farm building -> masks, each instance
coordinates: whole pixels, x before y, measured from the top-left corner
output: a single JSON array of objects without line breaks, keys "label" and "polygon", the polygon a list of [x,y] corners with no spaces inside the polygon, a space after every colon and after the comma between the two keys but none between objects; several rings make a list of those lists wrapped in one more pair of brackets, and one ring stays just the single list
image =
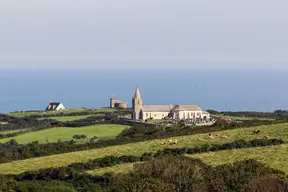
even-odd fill
[{"label": "farm building", "polygon": [[149,119],[161,119],[165,118],[176,119],[208,119],[210,118],[210,114],[208,112],[204,111],[199,107],[198,106],[193,104],[177,105],[143,105],[143,101],[141,97],[140,92],[138,88],[137,87],[134,96],[132,100],[133,111],[132,112],[132,119],[144,120]]},{"label": "farm building", "polygon": [[56,102],[50,102],[47,107],[46,110],[47,111],[54,111],[61,110],[65,109],[64,105],[62,103]]},{"label": "farm building", "polygon": [[110,98],[110,108],[122,109],[126,109],[127,107],[127,103],[123,101],[119,100],[115,98]]}]

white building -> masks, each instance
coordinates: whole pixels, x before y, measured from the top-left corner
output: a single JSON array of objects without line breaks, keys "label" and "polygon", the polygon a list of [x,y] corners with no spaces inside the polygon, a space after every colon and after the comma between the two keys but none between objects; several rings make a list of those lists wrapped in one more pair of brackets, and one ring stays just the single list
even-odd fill
[{"label": "white building", "polygon": [[65,109],[64,105],[62,103],[54,102],[50,102],[46,109],[46,111],[54,111],[61,110]]},{"label": "white building", "polygon": [[132,115],[132,119],[146,120],[151,118],[156,119],[170,118],[173,119],[208,119],[210,118],[210,114],[208,112],[204,111],[199,107],[198,106],[193,104],[175,105],[143,105],[142,99],[138,88],[136,88],[135,94],[133,99],[132,100],[133,110]]}]

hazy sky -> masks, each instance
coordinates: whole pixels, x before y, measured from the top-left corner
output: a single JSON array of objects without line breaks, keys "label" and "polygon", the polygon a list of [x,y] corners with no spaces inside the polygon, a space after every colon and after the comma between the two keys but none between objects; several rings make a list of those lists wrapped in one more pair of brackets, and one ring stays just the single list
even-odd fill
[{"label": "hazy sky", "polygon": [[132,66],[136,62],[147,62],[151,66],[172,66],[179,62],[178,66],[197,66],[201,63],[206,66],[228,66],[249,67],[253,66],[264,67],[288,67],[288,0],[192,0],[145,0],[141,1],[133,0],[17,0],[0,0],[0,61],[0,67],[15,67],[19,66],[32,67],[36,65],[43,67],[52,66],[64,66],[73,65],[69,62],[41,62],[35,63],[27,61],[23,62],[8,62],[2,60],[79,60],[99,61],[98,62],[78,63],[73,66]]}]

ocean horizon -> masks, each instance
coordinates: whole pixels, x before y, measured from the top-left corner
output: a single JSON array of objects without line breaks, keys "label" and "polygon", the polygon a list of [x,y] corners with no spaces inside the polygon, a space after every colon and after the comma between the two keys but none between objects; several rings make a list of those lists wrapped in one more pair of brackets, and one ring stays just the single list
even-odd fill
[{"label": "ocean horizon", "polygon": [[115,97],[126,102],[131,106],[131,102],[136,86],[138,85],[144,104],[194,104],[198,105],[203,109],[211,109],[219,111],[273,111],[279,109],[288,110],[287,88],[288,80],[288,69],[175,69],[97,69],[0,69],[0,113],[6,113],[16,111],[39,110],[44,110],[50,101],[62,102],[66,108],[92,108],[109,107],[109,97]]}]

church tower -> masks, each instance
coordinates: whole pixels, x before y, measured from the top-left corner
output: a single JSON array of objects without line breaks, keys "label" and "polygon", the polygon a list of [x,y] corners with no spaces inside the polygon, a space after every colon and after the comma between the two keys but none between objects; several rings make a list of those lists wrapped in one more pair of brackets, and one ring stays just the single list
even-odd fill
[{"label": "church tower", "polygon": [[137,87],[135,91],[134,98],[133,96],[132,103],[132,111],[133,109],[132,115],[132,119],[143,119],[142,108],[143,110],[142,100],[138,87]]}]

